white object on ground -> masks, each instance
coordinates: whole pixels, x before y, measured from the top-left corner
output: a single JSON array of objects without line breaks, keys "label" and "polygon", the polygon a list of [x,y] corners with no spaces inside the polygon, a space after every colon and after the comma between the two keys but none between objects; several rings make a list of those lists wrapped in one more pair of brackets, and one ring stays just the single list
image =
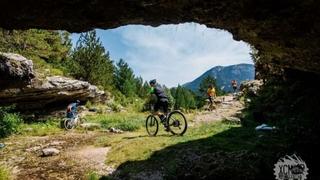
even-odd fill
[{"label": "white object on ground", "polygon": [[265,130],[270,131],[275,129],[277,128],[273,126],[273,127],[270,126],[266,124],[262,124],[258,126],[255,128],[255,130],[260,131],[261,130]]}]

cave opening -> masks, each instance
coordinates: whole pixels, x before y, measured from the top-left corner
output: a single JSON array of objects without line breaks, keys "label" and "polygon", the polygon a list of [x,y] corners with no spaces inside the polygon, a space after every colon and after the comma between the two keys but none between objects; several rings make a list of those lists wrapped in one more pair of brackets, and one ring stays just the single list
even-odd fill
[{"label": "cave opening", "polygon": [[[208,73],[216,66],[228,66],[241,64],[250,66],[250,70],[244,70],[244,75],[241,74],[241,68],[233,70],[235,74],[231,78],[219,77],[219,84],[221,79],[228,79],[221,83],[220,87],[225,88],[230,91],[230,86],[229,82],[234,78],[240,83],[241,81],[254,79],[253,51],[254,47],[245,42],[234,40],[232,34],[225,30],[210,28],[197,23],[184,23],[178,24],[163,25],[156,27],[141,25],[129,25],[107,30],[100,29],[96,29],[97,35],[111,58],[115,63],[122,59],[128,63],[137,76],[141,76],[145,80],[157,79],[168,87],[175,87],[179,85],[183,85],[196,79],[205,73],[217,79],[217,73]],[[75,47],[79,38],[80,34],[74,32],[71,36],[73,47]]]}]

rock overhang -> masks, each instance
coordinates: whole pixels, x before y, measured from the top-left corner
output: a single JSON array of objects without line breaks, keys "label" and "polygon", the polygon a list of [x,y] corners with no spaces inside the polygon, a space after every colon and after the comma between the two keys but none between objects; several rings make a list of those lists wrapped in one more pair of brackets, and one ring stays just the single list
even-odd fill
[{"label": "rock overhang", "polygon": [[188,22],[193,22],[204,24],[208,27],[213,28],[225,29],[233,34],[234,39],[246,41],[257,49],[263,58],[262,63],[267,64],[274,64],[284,68],[288,68],[310,72],[320,73],[320,2],[315,0],[302,1],[298,0],[284,0],[280,1],[272,0],[213,0],[209,1],[193,0],[120,0],[96,0],[92,1],[80,0],[59,0],[51,1],[47,0],[37,1],[10,0],[1,0],[0,5],[3,8],[0,12],[0,27],[8,29],[26,29],[30,28],[55,29],[67,30],[71,32],[82,32],[97,28],[108,29],[130,24],[138,24],[156,26],[163,24],[174,24]]}]

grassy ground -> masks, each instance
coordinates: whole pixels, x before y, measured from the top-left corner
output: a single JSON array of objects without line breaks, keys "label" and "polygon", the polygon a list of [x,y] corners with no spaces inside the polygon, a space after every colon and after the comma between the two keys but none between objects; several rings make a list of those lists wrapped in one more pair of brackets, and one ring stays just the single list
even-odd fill
[{"label": "grassy ground", "polygon": [[115,128],[120,129],[124,131],[134,131],[144,127],[145,120],[146,114],[142,113],[133,113],[122,112],[118,113],[102,114],[84,117],[86,122],[91,122],[100,123],[103,129]]},{"label": "grassy ground", "polygon": [[220,123],[213,124],[208,124],[193,128],[189,128],[187,132],[184,136],[172,136],[170,133],[163,131],[163,127],[156,137],[149,137],[146,132],[145,129],[141,129],[133,133],[128,133],[117,135],[110,137],[102,137],[99,139],[97,139],[97,145],[102,146],[111,146],[112,148],[110,152],[111,156],[108,156],[106,163],[113,166],[113,167],[117,167],[123,163],[127,161],[144,160],[150,158],[154,151],[157,151],[173,145],[199,139],[206,138],[214,134],[216,134],[226,130],[232,127],[236,127],[239,125],[235,125]]},{"label": "grassy ground", "polygon": [[[281,152],[286,147],[283,143],[284,139],[279,139],[276,134],[260,133],[255,132],[253,128],[249,127],[245,128],[235,124],[231,124],[224,122],[216,122],[189,128],[187,132],[184,136],[174,136],[162,130],[156,137],[149,137],[143,128],[133,132],[124,134],[98,138],[96,141],[96,146],[110,146],[111,149],[107,157],[106,164],[116,169],[115,173],[105,178],[141,179],[158,178],[156,176],[169,179],[184,178],[190,178],[203,179],[212,178],[235,179],[255,179],[259,177],[263,179],[273,178],[273,165]],[[206,178],[201,176],[207,174]],[[203,163],[207,158],[208,162]]]},{"label": "grassy ground", "polygon": [[19,134],[23,135],[24,136],[43,136],[52,135],[63,132],[63,129],[60,128],[60,125],[58,120],[54,121],[42,122],[37,122],[28,124],[24,123],[20,124],[19,129]]},{"label": "grassy ground", "polygon": [[[102,177],[108,179],[113,179],[117,178],[126,179],[150,179],[154,178],[175,179],[212,179],[268,179],[273,178],[272,168],[277,159],[282,155],[285,148],[284,139],[280,138],[277,134],[269,133],[258,133],[251,127],[243,127],[238,124],[234,124],[220,121],[202,124],[193,123],[194,114],[187,115],[188,122],[190,126],[184,136],[173,136],[169,133],[164,131],[160,125],[160,131],[156,137],[152,137],[148,136],[144,126],[147,114],[141,113],[123,113],[113,113],[106,115],[95,115],[86,117],[85,122],[91,122],[100,123],[103,129],[113,127],[126,131],[122,134],[102,133],[101,129],[97,129],[86,135],[82,129],[78,128],[73,131],[72,135],[59,128],[59,121],[50,121],[43,123],[24,124],[20,125],[20,134],[13,139],[19,140],[19,135],[21,139],[31,136],[46,136],[47,141],[44,144],[49,142],[70,139],[61,139],[69,135],[73,136],[79,136],[78,140],[91,134],[90,141],[84,141],[85,144],[73,148],[77,149],[83,146],[110,147],[110,149],[106,155],[105,165],[114,170],[113,173]],[[81,171],[78,177],[83,177],[86,179],[99,179],[101,175],[89,168],[87,172]],[[0,177],[5,177],[10,175],[7,169],[0,167]],[[52,171],[51,167],[43,167],[43,172]],[[64,173],[68,174],[71,170],[64,172],[60,168],[59,173]],[[70,149],[72,147],[63,147],[63,151]],[[73,174],[80,171],[76,169],[72,169]],[[20,148],[22,153],[28,146]],[[50,164],[50,159],[46,159],[46,164]],[[77,144],[77,137],[75,139],[73,143]],[[72,168],[78,165],[67,167]],[[35,156],[34,159],[40,159]],[[36,165],[34,171],[36,172]]]}]

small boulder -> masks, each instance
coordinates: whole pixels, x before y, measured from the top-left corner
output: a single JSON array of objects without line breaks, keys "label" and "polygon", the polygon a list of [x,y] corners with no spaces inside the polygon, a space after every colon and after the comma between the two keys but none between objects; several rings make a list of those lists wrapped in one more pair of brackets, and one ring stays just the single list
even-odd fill
[{"label": "small boulder", "polygon": [[52,156],[57,155],[61,152],[59,150],[55,148],[49,147],[50,148],[46,148],[42,149],[42,156],[46,157],[47,156]]},{"label": "small boulder", "polygon": [[113,128],[115,127],[111,127],[109,130],[109,132],[113,133],[117,133],[118,134],[123,133],[123,131],[119,129]]}]

